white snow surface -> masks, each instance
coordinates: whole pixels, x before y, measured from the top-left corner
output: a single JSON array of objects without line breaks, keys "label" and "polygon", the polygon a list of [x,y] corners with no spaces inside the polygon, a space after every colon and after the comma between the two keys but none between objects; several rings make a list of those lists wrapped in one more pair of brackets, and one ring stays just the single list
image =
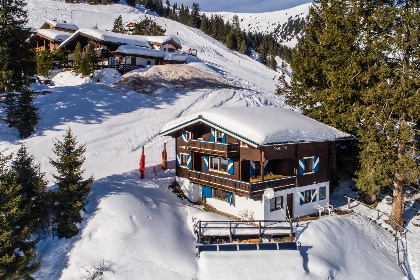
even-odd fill
[{"label": "white snow surface", "polygon": [[255,107],[251,108],[245,107],[228,108],[222,107],[201,111],[187,116],[181,117],[169,123],[164,126],[161,133],[164,135],[166,131],[170,131],[179,126],[190,122],[200,117],[232,133],[237,134],[243,138],[247,139],[255,144],[260,145],[279,143],[311,142],[330,141],[338,139],[351,137],[351,135],[345,133],[288,109],[272,107]]},{"label": "white snow surface", "polygon": [[185,62],[190,56],[190,55],[182,53],[174,52],[168,52],[160,50],[152,49],[141,47],[130,45],[121,45],[116,51],[116,53],[120,53],[128,55],[150,57],[163,58],[166,60],[178,61]]},{"label": "white snow surface", "polygon": [[40,29],[36,32],[42,35],[55,41],[64,41],[72,35],[74,35],[71,33],[57,30],[47,29]]},{"label": "white snow surface", "polygon": [[69,30],[73,30],[74,31],[78,30],[78,26],[72,23],[58,21],[50,20],[46,20],[46,22],[47,22],[53,26],[57,28],[65,29]]},{"label": "white snow surface", "polygon": [[150,45],[147,40],[147,37],[143,36],[136,35],[132,35],[117,33],[96,29],[87,29],[83,28],[75,32],[72,36],[62,43],[61,47],[71,40],[79,34],[83,34],[97,39],[105,42],[109,42],[121,44],[125,44],[139,46],[143,47],[150,48]]},{"label": "white snow surface", "polygon": [[[312,3],[307,3],[292,8],[283,10],[277,11],[258,13],[244,13],[222,12],[204,12],[209,18],[213,15],[220,15],[226,21],[232,23],[233,17],[237,14],[239,21],[241,30],[245,32],[260,32],[263,34],[271,34],[279,26],[277,25],[282,25],[287,22],[290,17],[295,18],[295,16],[299,16],[304,19],[309,13],[309,9]],[[286,42],[282,42],[282,44],[293,48],[297,43],[297,37],[291,40]]]},{"label": "white snow surface", "polygon": [[[168,34],[178,34],[184,50],[197,49],[200,62],[191,63],[195,67],[216,72],[237,88],[210,90],[211,89],[178,90],[163,88],[153,96],[134,92],[120,93],[117,88],[108,86],[120,77],[111,68],[92,77],[82,77],[67,71],[55,75],[49,94],[37,96],[35,102],[41,119],[33,136],[22,141],[15,130],[0,122],[0,151],[14,152],[24,143],[45,174],[50,186],[54,186],[53,174],[57,173],[49,163],[49,158],[55,158],[52,149],[54,139],[62,139],[66,129],[71,127],[78,142],[86,144],[85,178],[93,174],[95,178],[78,235],[68,240],[43,236],[37,247],[37,255],[41,262],[41,269],[34,275],[35,279],[86,279],[96,266],[103,263],[105,279],[328,279],[404,279],[396,261],[395,249],[392,235],[359,215],[329,217],[316,221],[300,223],[298,237],[302,244],[298,252],[238,252],[202,253],[199,260],[196,256],[196,239],[192,231],[193,224],[199,220],[217,220],[226,218],[188,206],[174,195],[167,187],[174,178],[175,143],[172,138],[157,136],[166,123],[179,117],[214,107],[257,107],[261,106],[284,107],[283,98],[273,95],[279,74],[248,57],[232,51],[199,31],[172,21],[148,15],[167,29]],[[124,21],[130,18],[140,20],[146,16],[139,10],[123,5],[101,5],[67,4],[62,0],[30,0],[28,4],[30,23],[37,27],[47,19],[73,22],[80,27],[110,29],[115,18],[122,14]],[[407,236],[408,258],[411,268],[410,279],[420,279],[418,246],[420,238],[419,227],[410,224]],[[146,162],[146,179],[139,180],[138,163],[142,146],[145,146]],[[162,147],[167,142],[170,170],[164,171],[159,169]],[[406,219],[415,221],[415,213]]]}]

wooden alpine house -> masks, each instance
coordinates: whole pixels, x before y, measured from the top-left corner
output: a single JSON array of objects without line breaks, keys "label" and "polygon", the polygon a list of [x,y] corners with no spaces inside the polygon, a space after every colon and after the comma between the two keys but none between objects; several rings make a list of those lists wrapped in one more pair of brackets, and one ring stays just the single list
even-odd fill
[{"label": "wooden alpine house", "polygon": [[[220,107],[207,110],[173,120],[162,129],[161,135],[175,137],[176,153],[176,179],[188,197],[194,201],[202,201],[223,212],[248,220],[279,220],[311,214],[317,211],[314,205],[329,202],[330,173],[335,169],[335,142],[340,139],[351,138],[348,134],[287,109],[271,107]],[[264,195],[270,192],[270,196]]]}]

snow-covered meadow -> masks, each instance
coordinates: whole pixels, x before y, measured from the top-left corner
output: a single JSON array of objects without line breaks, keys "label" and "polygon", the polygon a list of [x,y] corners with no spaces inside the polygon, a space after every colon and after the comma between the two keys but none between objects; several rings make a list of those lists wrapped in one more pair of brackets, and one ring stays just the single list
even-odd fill
[{"label": "snow-covered meadow", "polygon": [[[193,233],[193,224],[199,220],[222,219],[220,217],[193,207],[176,197],[168,188],[175,175],[173,169],[163,171],[159,169],[163,144],[167,142],[169,161],[175,160],[173,139],[156,137],[166,123],[178,117],[213,107],[242,107],[265,106],[284,107],[283,99],[273,94],[280,74],[246,56],[229,50],[225,46],[199,31],[169,20],[156,18],[157,22],[167,29],[167,34],[178,35],[184,50],[197,49],[200,62],[189,64],[199,70],[215,72],[235,87],[216,89],[174,89],[166,86],[149,95],[130,91],[126,92],[112,85],[122,77],[113,70],[103,70],[100,80],[77,76],[70,72],[61,72],[54,77],[52,86],[46,89],[52,93],[37,96],[36,103],[41,119],[33,136],[20,141],[17,132],[0,123],[0,150],[7,148],[12,151],[25,144],[49,179],[50,186],[54,185],[52,174],[56,171],[48,163],[48,157],[53,157],[52,140],[62,138],[66,129],[71,127],[78,141],[86,144],[85,176],[94,175],[95,180],[88,198],[80,233],[70,240],[60,240],[45,236],[38,245],[37,253],[42,262],[42,268],[34,275],[36,279],[86,279],[98,266],[103,268],[105,279],[405,279],[397,263],[393,235],[361,215],[334,216],[299,224],[297,237],[302,245],[298,251],[206,252],[197,257],[196,239]],[[121,14],[125,21],[145,18],[143,12],[125,5],[91,6],[83,4],[69,4],[56,0],[31,0],[28,4],[32,26],[39,26],[45,18],[72,21],[80,27],[110,29],[115,18]],[[407,238],[412,246],[407,249],[410,267],[409,279],[420,278],[419,253],[415,249],[420,238],[418,227],[411,225]],[[138,164],[142,146],[145,146],[146,162],[146,179],[139,180]],[[412,215],[411,219],[417,223],[418,216]]]}]

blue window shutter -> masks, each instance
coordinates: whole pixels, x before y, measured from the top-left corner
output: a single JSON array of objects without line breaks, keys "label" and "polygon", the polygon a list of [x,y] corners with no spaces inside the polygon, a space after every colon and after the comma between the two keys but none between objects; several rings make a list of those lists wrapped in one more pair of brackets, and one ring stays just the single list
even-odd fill
[{"label": "blue window shutter", "polygon": [[222,143],[226,143],[226,134],[224,133],[223,132]]},{"label": "blue window shutter", "polygon": [[204,165],[204,169],[207,170],[209,169],[209,156],[203,156]]},{"label": "blue window shutter", "polygon": [[250,160],[250,177],[255,177],[255,165],[254,161]]},{"label": "blue window shutter", "polygon": [[214,136],[215,132],[215,129],[212,128],[211,131],[211,142],[215,142],[215,134]]},{"label": "blue window shutter", "polygon": [[185,143],[187,140],[187,133],[186,132],[182,132],[182,139]]},{"label": "blue window shutter", "polygon": [[301,175],[305,173],[305,159],[299,159],[299,174],[301,174]]},{"label": "blue window shutter", "polygon": [[319,170],[319,157],[314,157],[314,172],[318,172]]},{"label": "blue window shutter", "polygon": [[192,164],[191,155],[187,155],[187,166],[190,170],[192,168]]},{"label": "blue window shutter", "polygon": [[311,202],[316,202],[317,198],[317,194],[316,189],[312,189],[311,191],[312,197]]},{"label": "blue window shutter", "polygon": [[176,163],[178,167],[181,166],[181,157],[180,153],[177,153],[176,159]]},{"label": "blue window shutter", "polygon": [[299,192],[300,201],[300,205],[301,205],[305,204],[305,192]]},{"label": "blue window shutter", "polygon": [[269,172],[269,161],[268,160],[264,162],[264,175],[267,175]]},{"label": "blue window shutter", "polygon": [[202,198],[212,198],[212,189],[210,187],[202,186]]},{"label": "blue window shutter", "polygon": [[230,160],[228,160],[228,174],[233,175],[234,173],[234,161]]},{"label": "blue window shutter", "polygon": [[231,206],[232,204],[232,193],[228,193],[228,202]]}]

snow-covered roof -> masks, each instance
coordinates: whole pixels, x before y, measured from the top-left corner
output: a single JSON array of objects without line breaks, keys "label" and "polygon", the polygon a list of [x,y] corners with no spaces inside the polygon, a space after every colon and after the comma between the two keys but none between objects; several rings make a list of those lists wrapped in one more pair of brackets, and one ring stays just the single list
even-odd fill
[{"label": "snow-covered roof", "polygon": [[76,31],[79,29],[78,26],[72,23],[63,22],[51,20],[46,20],[47,23],[55,27],[55,28],[59,28],[64,29]]},{"label": "snow-covered roof", "polygon": [[64,45],[73,38],[81,34],[94,38],[101,41],[124,45],[132,45],[150,48],[147,38],[145,36],[133,35],[118,33],[107,31],[96,29],[80,29],[65,41],[62,45]]},{"label": "snow-covered roof", "polygon": [[57,30],[49,29],[40,29],[36,31],[38,32],[37,33],[51,39],[51,40],[56,41],[63,41],[73,35],[72,33]]},{"label": "snow-covered roof", "polygon": [[145,36],[150,43],[153,43],[164,44],[172,40],[177,44],[180,46],[181,46],[181,43],[180,43],[178,38],[174,36],[170,35],[166,35],[162,36]]},{"label": "snow-covered roof", "polygon": [[242,140],[254,146],[265,145],[280,143],[313,142],[333,141],[334,140],[352,137],[348,134],[293,111],[287,109],[274,107],[217,107],[178,118],[166,124],[161,131],[160,135],[168,135],[177,130],[201,121],[226,133]]},{"label": "snow-covered roof", "polygon": [[139,56],[150,57],[161,58],[165,60],[176,61],[186,61],[188,56],[187,54],[171,52],[167,52],[165,51],[146,48],[136,46],[128,45],[122,45],[117,49],[116,53],[127,54],[125,55],[132,56]]}]

